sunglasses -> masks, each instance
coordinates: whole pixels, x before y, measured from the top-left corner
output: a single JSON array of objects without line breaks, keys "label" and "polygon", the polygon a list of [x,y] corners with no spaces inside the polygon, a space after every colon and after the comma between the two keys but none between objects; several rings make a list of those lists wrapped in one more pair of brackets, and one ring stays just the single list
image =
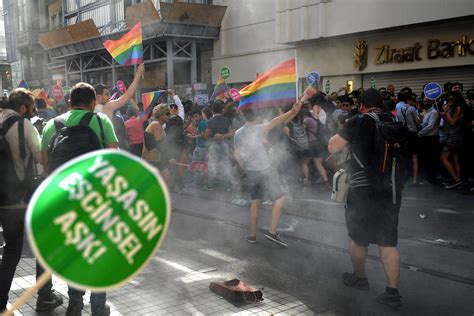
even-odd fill
[{"label": "sunglasses", "polygon": [[170,116],[171,114],[172,113],[168,112],[167,111],[166,116]]}]

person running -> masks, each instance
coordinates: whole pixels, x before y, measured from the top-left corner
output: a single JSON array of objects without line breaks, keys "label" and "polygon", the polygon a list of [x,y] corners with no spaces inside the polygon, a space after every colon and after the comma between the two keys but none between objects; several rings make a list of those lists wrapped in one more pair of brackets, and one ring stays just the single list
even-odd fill
[{"label": "person running", "polygon": [[265,234],[265,238],[283,247],[289,247],[281,238],[277,232],[278,225],[284,204],[285,198],[281,189],[278,177],[270,164],[270,160],[264,145],[264,141],[269,131],[275,127],[285,122],[293,119],[300,111],[302,104],[303,103],[299,102],[294,104],[291,110],[278,116],[267,123],[258,124],[256,112],[252,109],[244,110],[243,114],[246,120],[245,125],[238,130],[234,137],[234,155],[241,168],[246,172],[249,183],[249,191],[251,196],[250,215],[250,231],[249,236],[245,239],[250,243],[256,243],[256,232],[259,210],[266,193],[273,201],[272,213],[270,221],[269,231]]}]

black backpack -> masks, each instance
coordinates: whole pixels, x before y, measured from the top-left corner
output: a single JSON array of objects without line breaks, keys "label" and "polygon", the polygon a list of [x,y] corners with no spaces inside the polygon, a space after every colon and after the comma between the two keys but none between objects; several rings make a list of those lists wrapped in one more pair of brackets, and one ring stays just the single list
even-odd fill
[{"label": "black backpack", "polygon": [[291,140],[294,151],[298,152],[302,152],[309,149],[309,141],[306,129],[305,128],[302,123],[296,123],[292,121],[289,124],[290,130]]},{"label": "black backpack", "polygon": [[[56,130],[56,134],[51,140],[48,146],[48,172],[51,172],[64,163],[83,154],[100,149],[105,148],[105,136],[101,120],[98,115],[88,111],[84,116],[79,123],[80,124],[70,127],[66,127],[62,118],[58,117],[54,119],[54,123]],[[99,124],[102,143],[93,130],[89,126],[90,121],[95,116]]]},{"label": "black backpack", "polygon": [[409,131],[405,124],[394,120],[386,121],[381,120],[377,114],[371,112],[363,115],[369,116],[375,121],[377,133],[374,135],[373,152],[368,166],[364,166],[356,154],[352,152],[353,157],[362,168],[368,167],[369,176],[372,180],[372,184],[374,189],[379,192],[392,192],[392,200],[393,204],[397,204],[397,192],[401,191],[409,175],[409,156],[407,148],[407,143]]},{"label": "black backpack", "polygon": [[[10,147],[5,137],[6,134],[14,123],[18,122],[18,130],[20,146],[20,156],[23,161],[26,157],[26,150],[24,132],[24,119],[17,116],[6,119],[0,128],[0,189],[0,205],[3,206],[16,204],[22,201],[26,193],[27,188],[25,181],[21,181],[15,171],[13,159]],[[31,158],[25,171],[25,179],[31,176],[32,169],[31,168]]]},{"label": "black backpack", "polygon": [[184,132],[184,123],[183,119],[179,116],[178,115],[174,115],[169,118],[169,119],[166,124],[166,130],[165,128],[167,142],[180,145],[184,145],[187,143],[187,139]]}]

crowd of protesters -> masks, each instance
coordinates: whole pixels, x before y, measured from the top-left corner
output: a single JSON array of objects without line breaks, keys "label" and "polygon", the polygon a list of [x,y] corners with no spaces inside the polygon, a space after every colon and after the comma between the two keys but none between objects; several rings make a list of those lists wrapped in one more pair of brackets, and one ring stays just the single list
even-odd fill
[{"label": "crowd of protesters", "polygon": [[[330,192],[332,175],[340,168],[348,165],[349,149],[344,148],[333,154],[328,153],[328,143],[333,136],[343,131],[346,122],[359,113],[362,89],[349,93],[344,88],[327,95],[319,92],[303,103],[250,111],[240,111],[237,103],[231,99],[214,101],[202,107],[189,100],[184,103],[172,89],[167,91],[168,101],[163,98],[153,105],[150,117],[143,115],[143,108],[133,98],[145,68],[139,65],[134,79],[126,93],[114,100],[110,100],[109,87],[100,84],[93,88],[83,82],[73,87],[82,94],[71,97],[69,106],[52,109],[42,100],[29,101],[33,95],[26,89],[15,89],[9,99],[3,99],[2,123],[10,116],[24,116],[37,131],[29,130],[27,154],[35,159],[41,173],[41,162],[47,171],[47,153],[49,142],[54,132],[53,119],[59,114],[66,122],[81,121],[84,113],[90,111],[101,113],[100,119],[107,129],[104,142],[108,147],[126,150],[147,161],[159,170],[170,189],[180,192],[188,186],[208,190],[247,191],[252,198],[250,235],[246,241],[256,243],[256,229],[259,206],[267,199],[273,205],[270,229],[265,237],[285,247],[276,231],[286,194]],[[443,185],[445,189],[463,188],[470,195],[473,191],[469,184],[473,172],[474,88],[464,92],[462,83],[448,83],[444,84],[444,94],[435,101],[415,93],[408,86],[397,91],[393,84],[378,90],[383,99],[382,107],[398,121],[406,125],[409,131],[408,145],[411,179],[409,186],[426,183]],[[54,293],[49,282],[38,300],[37,310],[47,310],[63,303]],[[92,299],[93,314],[106,315],[111,311],[105,304],[105,293],[94,293]],[[11,278],[21,254],[21,244],[16,236],[13,243],[18,249],[11,250],[13,258],[8,275],[2,274],[3,278]],[[70,288],[69,292],[72,309],[82,310],[83,292]],[[0,310],[5,307],[8,290],[2,289]],[[17,174],[25,175],[25,170],[19,167]],[[98,123],[97,127],[89,125],[99,136]],[[3,285],[11,284],[11,280],[4,279]],[[38,266],[39,273],[43,270]]]}]

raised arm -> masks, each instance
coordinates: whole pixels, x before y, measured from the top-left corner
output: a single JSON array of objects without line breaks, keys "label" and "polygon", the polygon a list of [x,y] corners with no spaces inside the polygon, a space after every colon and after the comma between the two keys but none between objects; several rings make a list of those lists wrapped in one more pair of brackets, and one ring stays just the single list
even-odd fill
[{"label": "raised arm", "polygon": [[174,102],[177,106],[178,108],[178,114],[183,120],[184,121],[185,116],[184,107],[178,95],[172,89],[168,89],[168,93],[171,94]]},{"label": "raised arm", "polygon": [[145,69],[144,64],[140,64],[137,69],[135,76],[131,84],[127,90],[122,96],[115,100],[110,101],[104,105],[103,109],[103,113],[111,117],[115,111],[121,108],[133,97],[138,87],[140,79],[144,73]]},{"label": "raised arm", "polygon": [[291,110],[273,119],[269,122],[264,124],[263,126],[266,132],[270,131],[270,130],[279,125],[285,122],[288,122],[292,120],[299,112],[300,111],[303,104],[302,102],[296,102],[293,106]]}]

